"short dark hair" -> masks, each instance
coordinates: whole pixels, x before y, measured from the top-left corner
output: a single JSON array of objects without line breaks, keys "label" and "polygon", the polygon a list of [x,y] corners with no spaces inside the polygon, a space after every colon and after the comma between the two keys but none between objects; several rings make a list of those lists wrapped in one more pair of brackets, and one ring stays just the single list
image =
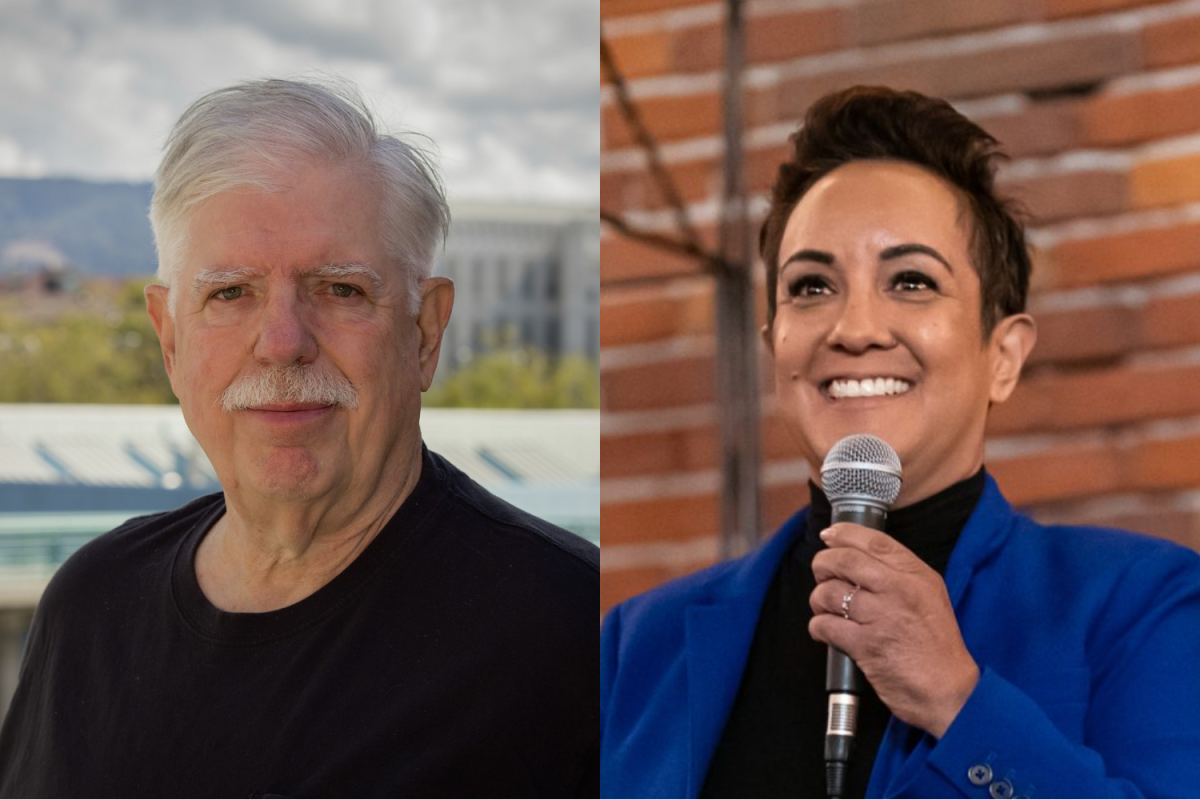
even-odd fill
[{"label": "short dark hair", "polygon": [[921,166],[958,189],[969,208],[972,225],[970,233],[973,266],[981,280],[983,334],[989,335],[1000,318],[1024,311],[1032,266],[1017,205],[995,193],[994,178],[997,163],[1005,158],[996,139],[941,100],[910,91],[858,86],[821,97],[809,110],[802,126],[791,138],[793,156],[781,166],[772,193],[771,206],[760,233],[760,253],[767,269],[767,327],[774,324],[781,241],[789,218],[802,197],[819,179],[849,162],[864,160],[898,160]]}]

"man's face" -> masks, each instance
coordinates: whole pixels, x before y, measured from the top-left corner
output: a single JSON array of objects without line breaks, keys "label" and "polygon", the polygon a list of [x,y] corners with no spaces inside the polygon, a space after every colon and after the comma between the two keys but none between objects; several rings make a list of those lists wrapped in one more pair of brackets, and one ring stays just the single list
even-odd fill
[{"label": "man's face", "polygon": [[[346,167],[311,166],[297,170],[285,192],[227,191],[202,202],[191,215],[188,242],[173,288],[174,320],[166,313],[167,293],[162,287],[147,288],[149,309],[162,343],[167,369],[189,426],[211,460],[224,488],[293,502],[365,496],[399,468],[398,462],[419,447],[419,399],[433,377],[441,331],[448,317],[453,290],[441,278],[424,282],[422,313],[414,320],[407,307],[406,276],[387,256],[379,231],[379,196],[372,183]],[[222,408],[222,397],[230,387],[291,368],[342,388],[341,406],[332,395],[302,403],[271,390],[237,411]]]},{"label": "man's face", "polygon": [[782,241],[775,322],[765,338],[775,357],[775,379],[780,410],[816,474],[831,446],[848,434],[872,433],[895,447],[905,470],[901,506],[919,500],[973,473],[982,462],[985,420],[990,402],[1004,401],[1015,385],[1021,364],[1033,342],[1032,322],[1022,314],[1002,321],[987,341],[982,334],[980,280],[971,262],[968,218],[952,187],[915,165],[891,161],[859,161],[842,166],[818,181],[803,197],[789,219]]}]

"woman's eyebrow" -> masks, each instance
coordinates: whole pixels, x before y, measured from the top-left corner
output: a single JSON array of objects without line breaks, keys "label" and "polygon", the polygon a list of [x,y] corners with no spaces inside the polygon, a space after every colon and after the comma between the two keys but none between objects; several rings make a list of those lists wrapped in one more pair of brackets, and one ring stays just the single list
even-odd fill
[{"label": "woman's eyebrow", "polygon": [[803,249],[789,256],[780,266],[780,271],[790,263],[806,261],[818,263],[823,265],[830,266],[834,263],[834,256],[830,253],[813,249]]},{"label": "woman's eyebrow", "polygon": [[954,269],[946,258],[933,248],[926,245],[914,243],[906,243],[887,248],[880,252],[879,259],[883,261],[899,258],[914,254],[922,254],[930,257],[938,261],[949,271],[953,273]]}]

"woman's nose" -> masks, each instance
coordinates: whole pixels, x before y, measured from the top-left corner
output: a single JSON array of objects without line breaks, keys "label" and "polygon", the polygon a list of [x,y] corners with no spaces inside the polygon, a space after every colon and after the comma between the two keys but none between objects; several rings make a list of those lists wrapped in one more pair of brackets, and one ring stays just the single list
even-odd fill
[{"label": "woman's nose", "polygon": [[873,291],[859,290],[847,292],[826,341],[830,347],[852,353],[861,353],[873,348],[887,349],[895,345],[895,341],[882,299]]}]

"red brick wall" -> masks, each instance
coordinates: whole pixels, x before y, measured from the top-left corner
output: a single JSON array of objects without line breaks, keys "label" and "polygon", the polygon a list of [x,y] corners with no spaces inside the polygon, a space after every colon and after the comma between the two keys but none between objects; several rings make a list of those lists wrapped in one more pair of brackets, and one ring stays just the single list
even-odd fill
[{"label": "red brick wall", "polygon": [[[1013,159],[1002,174],[1003,184],[1034,213],[1035,290],[1030,307],[1040,323],[1040,339],[1020,389],[991,419],[987,463],[1012,501],[1046,520],[1122,525],[1200,546],[1200,3],[1117,0],[753,0],[748,4],[746,96],[748,181],[760,209],[789,135],[808,104],[824,92],[856,83],[884,84],[947,97],[1002,141]],[[606,229],[602,245],[602,439],[603,607],[713,561],[717,551],[717,488],[712,285],[693,261],[634,243]],[[712,242],[719,182],[723,3],[680,0],[601,0],[603,32],[700,230]],[[602,89],[602,206],[654,231],[674,232],[608,86]],[[775,415],[769,380],[763,380],[763,506],[768,531],[806,500],[806,472]]]}]

